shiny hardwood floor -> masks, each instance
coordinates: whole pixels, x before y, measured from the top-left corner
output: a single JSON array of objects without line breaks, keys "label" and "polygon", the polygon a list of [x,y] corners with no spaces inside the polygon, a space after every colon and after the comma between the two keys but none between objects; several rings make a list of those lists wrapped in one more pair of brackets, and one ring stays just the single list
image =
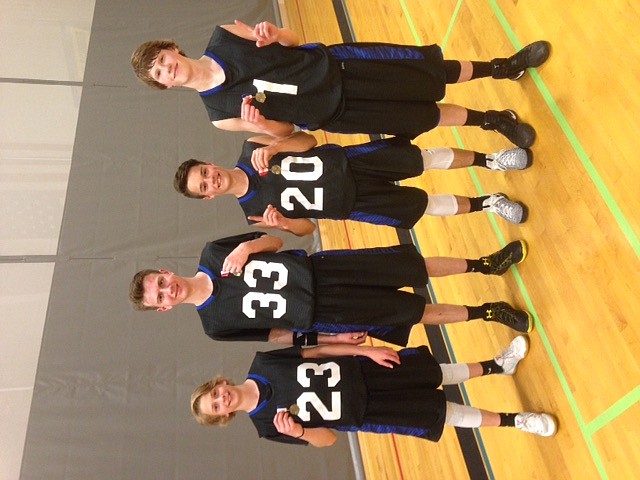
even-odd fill
[{"label": "shiny hardwood floor", "polygon": [[[467,382],[466,391],[471,405],[499,411],[535,410],[555,412],[561,426],[556,437],[547,440],[510,429],[484,429],[477,432],[483,446],[489,479],[637,478],[640,467],[640,303],[638,292],[640,285],[640,163],[636,157],[640,144],[634,119],[640,117],[640,97],[634,94],[640,77],[640,47],[637,42],[640,19],[640,3],[631,1],[473,0],[280,0],[286,23],[307,42],[340,43],[341,37],[333,3],[344,5],[356,40],[442,45],[446,59],[482,60],[511,55],[520,47],[540,38],[554,45],[549,62],[517,82],[485,79],[448,87],[446,101],[479,110],[511,108],[537,129],[533,166],[528,171],[499,173],[482,169],[430,172],[406,184],[418,185],[432,193],[454,193],[471,196],[501,191],[529,205],[530,219],[521,227],[484,213],[444,218],[423,218],[412,233],[424,256],[478,257],[520,237],[529,243],[530,253],[525,262],[500,278],[470,275],[433,279],[432,284],[437,302],[472,305],[500,298],[533,312],[537,325],[530,335],[531,351],[514,377],[497,376]],[[368,479],[469,478],[456,437],[448,430],[438,444],[394,436],[360,435]],[[473,322],[444,328],[453,356],[460,362],[491,358],[514,337],[514,333],[500,325]],[[394,230],[349,222],[321,222],[324,248],[354,248],[398,243]],[[439,128],[417,138],[420,147],[453,146],[487,153],[511,146],[501,135],[469,127]],[[319,140],[346,144],[366,141],[364,136],[342,136],[317,132]],[[413,344],[424,343],[424,333],[415,327]]]}]

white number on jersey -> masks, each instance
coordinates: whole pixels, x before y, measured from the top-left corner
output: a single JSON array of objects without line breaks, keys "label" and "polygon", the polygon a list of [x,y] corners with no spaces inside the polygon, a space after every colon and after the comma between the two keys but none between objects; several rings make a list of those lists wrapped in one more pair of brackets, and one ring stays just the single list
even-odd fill
[{"label": "white number on jersey", "polygon": [[282,84],[270,82],[258,79],[254,79],[253,84],[256,88],[258,92],[274,92],[292,95],[297,95],[297,91],[298,89],[297,85],[286,84]]},{"label": "white number on jersey", "polygon": [[[288,271],[283,264],[275,262],[268,262],[257,260],[252,260],[245,265],[243,274],[243,278],[246,284],[252,288],[256,288],[257,284],[255,273],[258,273],[261,278],[271,278],[273,273],[277,274],[273,286],[273,290],[280,290],[287,285],[288,277]],[[242,312],[249,318],[256,318],[256,311],[253,306],[253,302],[258,302],[259,306],[263,308],[268,308],[274,303],[272,318],[280,318],[286,313],[287,303],[286,299],[282,295],[275,293],[254,292],[247,293],[243,298],[242,305]]]},{"label": "white number on jersey", "polygon": [[[288,180],[295,181],[314,181],[321,177],[323,173],[323,161],[318,157],[294,157],[288,156],[281,163],[281,175]],[[323,188],[314,188],[314,195],[311,201],[305,197],[298,187],[287,187],[281,194],[281,206],[288,211],[294,210],[293,197],[307,210],[323,210]],[[299,172],[291,170],[292,165],[299,165],[313,165],[313,170]]]},{"label": "white number on jersey", "polygon": [[[303,392],[298,398],[296,403],[300,409],[298,416],[302,421],[310,421],[311,417],[308,408],[309,405],[313,406],[323,420],[337,420],[341,418],[341,391],[333,391],[331,394],[331,404],[329,408],[323,403],[315,392]],[[297,369],[297,382],[305,388],[309,388],[311,383],[309,378],[306,372],[310,371],[316,376],[323,376],[324,372],[328,370],[330,374],[327,378],[327,387],[331,388],[336,386],[341,380],[340,366],[334,362],[329,362],[321,364],[306,362],[299,365]]]}]

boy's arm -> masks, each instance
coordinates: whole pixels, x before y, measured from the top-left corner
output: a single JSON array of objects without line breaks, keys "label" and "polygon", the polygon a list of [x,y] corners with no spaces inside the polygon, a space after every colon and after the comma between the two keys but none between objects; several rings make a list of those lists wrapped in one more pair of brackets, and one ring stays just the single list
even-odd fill
[{"label": "boy's arm", "polygon": [[284,152],[305,152],[316,146],[317,142],[316,137],[304,132],[297,132],[286,137],[277,138],[270,136],[261,136],[251,137],[248,141],[261,144],[266,146],[260,148],[256,148],[252,153],[252,165],[257,172],[266,171],[268,168],[270,159],[276,154]]},{"label": "boy's arm", "polygon": [[311,348],[301,349],[301,356],[304,358],[324,358],[338,356],[365,356],[382,366],[393,368],[393,364],[400,364],[400,359],[397,351],[387,347],[376,347],[362,346],[343,344],[331,344],[329,345],[321,345]]},{"label": "boy's arm", "polygon": [[316,447],[325,447],[333,445],[336,440],[336,435],[330,429],[322,427],[310,428],[305,428],[300,424],[295,422],[292,416],[286,411],[281,411],[276,413],[273,422],[276,429],[279,433],[290,436],[297,439],[303,440]]},{"label": "boy's arm", "polygon": [[308,219],[302,218],[290,219],[283,216],[276,208],[269,204],[262,216],[248,216],[247,218],[252,221],[259,222],[253,225],[262,228],[273,228],[300,236],[308,235],[313,233],[315,229],[315,224]]},{"label": "boy's arm", "polygon": [[268,235],[264,235],[258,238],[241,243],[233,250],[229,254],[224,260],[221,272],[234,274],[242,271],[243,267],[247,262],[248,256],[254,253],[269,252],[276,252],[282,247],[283,243],[281,239]]},{"label": "boy's arm", "polygon": [[[330,335],[318,333],[316,342],[319,344],[336,344],[334,343],[357,345],[363,342],[366,338],[366,332],[351,332],[349,333],[342,333],[334,335]],[[269,334],[268,339],[269,342],[285,345],[294,345],[294,336],[298,335],[302,336],[307,334],[297,334],[290,330],[276,328],[272,328]],[[302,343],[295,342],[296,344],[303,345],[307,345],[306,340],[304,337],[300,339]]]},{"label": "boy's arm", "polygon": [[299,39],[297,34],[289,29],[279,28],[275,25],[269,22],[261,22],[252,27],[238,20],[234,20],[234,25],[221,25],[222,28],[237,36],[251,41],[255,41],[258,47],[266,46],[276,42],[283,46],[292,47],[299,45]]},{"label": "boy's arm", "polygon": [[211,121],[214,126],[223,130],[232,131],[244,131],[277,137],[286,137],[292,134],[294,130],[294,126],[292,123],[272,120],[268,120],[262,117],[262,120],[256,123],[251,122],[240,118],[233,118]]}]

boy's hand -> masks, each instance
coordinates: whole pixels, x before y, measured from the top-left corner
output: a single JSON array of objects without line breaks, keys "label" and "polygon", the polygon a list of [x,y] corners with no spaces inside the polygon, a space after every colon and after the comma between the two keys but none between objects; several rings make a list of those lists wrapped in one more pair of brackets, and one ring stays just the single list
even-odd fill
[{"label": "boy's hand", "polygon": [[256,149],[252,152],[251,163],[255,170],[262,174],[264,172],[268,172],[270,159],[273,157],[272,149],[268,146],[267,146]]},{"label": "boy's hand", "polygon": [[[393,368],[395,364],[400,364],[400,358],[398,352],[390,348],[386,347],[368,347],[367,353],[363,354],[367,356],[372,360],[382,366],[389,368]],[[367,347],[360,347],[363,348],[367,348]]]},{"label": "boy's hand", "polygon": [[279,28],[271,23],[266,21],[258,23],[254,28],[238,20],[234,20],[235,25],[244,29],[255,37],[257,47],[263,47],[279,41]]},{"label": "boy's hand", "polygon": [[267,227],[280,229],[285,227],[286,218],[274,207],[272,205],[268,205],[264,212],[262,216],[248,216],[247,219],[257,222],[263,222]]},{"label": "boy's hand", "polygon": [[276,413],[273,421],[274,425],[279,433],[294,437],[299,437],[303,432],[303,428],[301,424],[296,423],[287,410],[283,410]]}]

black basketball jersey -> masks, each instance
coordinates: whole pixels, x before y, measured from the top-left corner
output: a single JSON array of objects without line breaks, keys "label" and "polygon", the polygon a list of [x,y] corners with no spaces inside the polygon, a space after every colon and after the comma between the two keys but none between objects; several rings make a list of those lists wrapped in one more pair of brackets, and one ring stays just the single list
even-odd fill
[{"label": "black basketball jersey", "polygon": [[249,188],[246,194],[238,199],[246,215],[262,215],[267,205],[272,203],[286,218],[316,218],[347,219],[355,204],[356,192],[356,184],[342,148],[336,145],[326,145],[301,153],[285,153],[274,156],[270,162],[271,171],[262,177],[251,166],[251,153],[264,145],[246,141],[237,166],[249,176]]},{"label": "black basketball jersey", "polygon": [[261,398],[257,407],[249,413],[260,437],[287,443],[307,443],[279,433],[273,424],[273,419],[279,408],[289,409],[294,403],[300,409],[294,420],[306,427],[325,427],[329,428],[356,427],[362,424],[367,402],[367,395],[360,362],[354,357],[335,357],[324,359],[302,359],[298,346],[286,349],[257,353],[249,371],[249,378],[270,386],[271,396],[266,399]]},{"label": "black basketball jersey", "polygon": [[297,47],[285,47],[276,43],[258,48],[254,42],[239,37],[220,27],[216,27],[204,54],[212,59],[222,67],[225,73],[225,83],[200,93],[211,121],[240,117],[241,102],[244,95],[254,95],[255,104],[266,118],[291,122],[310,129],[316,129],[342,112],[342,85],[338,66],[323,44],[310,44]]},{"label": "black basketball jersey", "polygon": [[244,242],[258,238],[265,234],[256,232],[248,234],[231,237],[207,243],[201,254],[198,270],[208,275],[213,283],[213,294],[207,301],[196,307],[206,334],[215,340],[244,340],[267,341],[270,328],[280,328],[292,330],[308,330],[313,321],[314,303],[314,286],[311,263],[305,252],[260,253],[250,255],[241,275],[221,277],[221,270],[224,260],[235,247]]}]

